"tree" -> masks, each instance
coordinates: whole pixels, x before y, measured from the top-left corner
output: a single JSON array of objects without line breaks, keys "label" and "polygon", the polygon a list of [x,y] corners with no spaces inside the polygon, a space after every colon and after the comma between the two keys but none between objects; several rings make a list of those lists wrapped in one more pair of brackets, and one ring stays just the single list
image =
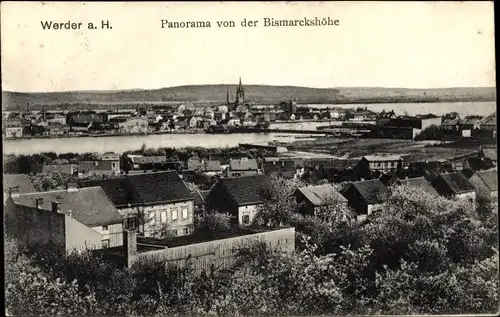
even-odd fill
[{"label": "tree", "polygon": [[294,194],[296,189],[300,186],[301,183],[297,181],[288,180],[275,176],[271,176],[269,180],[269,186],[260,193],[263,198],[263,204],[258,206],[258,212],[254,220],[255,225],[277,227],[285,225],[289,222],[293,213],[297,212],[299,206],[296,201]]},{"label": "tree", "polygon": [[228,213],[210,212],[203,216],[197,216],[195,220],[195,231],[206,234],[216,234],[217,232],[221,232],[228,231],[231,227],[231,217]]}]

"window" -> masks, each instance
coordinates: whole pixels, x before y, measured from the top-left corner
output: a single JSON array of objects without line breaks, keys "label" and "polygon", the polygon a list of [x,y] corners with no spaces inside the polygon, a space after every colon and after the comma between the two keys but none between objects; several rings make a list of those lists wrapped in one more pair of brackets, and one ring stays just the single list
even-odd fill
[{"label": "window", "polygon": [[167,212],[165,211],[161,211],[161,215],[160,219],[161,223],[166,223],[167,221]]},{"label": "window", "polygon": [[102,248],[109,248],[110,240],[108,239],[104,239],[106,240],[102,240]]},{"label": "window", "polygon": [[174,221],[178,219],[178,210],[177,208],[173,208],[172,210],[171,208],[171,215],[172,221]]},{"label": "window", "polygon": [[182,210],[182,219],[188,219],[188,209],[187,207],[183,207]]},{"label": "window", "polygon": [[250,216],[248,214],[244,214],[246,215],[243,215],[242,220],[243,224],[245,225],[249,225],[250,223]]},{"label": "window", "polygon": [[178,234],[177,229],[175,229],[171,230],[172,237],[173,236],[177,236]]},{"label": "window", "polygon": [[107,231],[108,229],[108,225],[104,225],[102,226],[102,230],[103,230]]},{"label": "window", "polygon": [[189,228],[185,227],[187,228],[183,228],[183,234],[185,235],[189,234]]},{"label": "window", "polygon": [[156,225],[155,224],[155,219],[156,215],[155,211],[151,211],[149,214],[149,224],[152,226]]},{"label": "window", "polygon": [[117,165],[116,162],[112,162],[112,169],[116,169]]}]

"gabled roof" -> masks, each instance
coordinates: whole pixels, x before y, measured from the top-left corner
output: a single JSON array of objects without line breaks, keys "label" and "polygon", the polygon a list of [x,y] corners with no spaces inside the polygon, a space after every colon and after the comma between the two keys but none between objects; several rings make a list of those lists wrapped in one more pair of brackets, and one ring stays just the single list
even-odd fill
[{"label": "gabled roof", "polygon": [[411,178],[403,180],[399,180],[398,183],[402,185],[406,185],[413,186],[421,188],[425,191],[433,196],[439,196],[439,194],[432,185],[432,184],[425,179],[425,177],[418,177],[416,178]]},{"label": "gabled roof", "polygon": [[244,177],[232,178],[224,178],[219,180],[221,186],[225,188],[231,197],[235,200],[238,205],[258,204],[263,202],[263,191],[269,188],[269,179],[264,175],[260,174],[258,175],[248,176]]},{"label": "gabled roof", "polygon": [[497,159],[497,149],[495,148],[484,148],[483,147],[482,152],[484,156],[485,157],[490,158],[492,160],[496,161]]},{"label": "gabled roof", "polygon": [[128,205],[170,203],[171,202],[193,200],[191,193],[177,173],[174,171],[168,171],[164,172],[137,174],[119,178],[97,181],[85,181],[81,182],[81,187],[97,186],[101,186],[106,193],[117,207],[123,207]]},{"label": "gabled roof", "polygon": [[480,124],[481,125],[496,125],[496,112],[492,114],[481,119]]},{"label": "gabled roof", "polygon": [[3,177],[4,192],[8,193],[10,187],[19,187],[19,192],[20,194],[36,192],[36,190],[28,178],[25,174],[4,174]]},{"label": "gabled roof", "polygon": [[397,155],[367,155],[363,157],[368,161],[377,162],[398,161],[403,159],[401,156]]},{"label": "gabled roof", "polygon": [[475,189],[473,185],[469,181],[462,173],[456,172],[451,173],[441,174],[438,177],[443,181],[444,185],[448,187],[454,194],[458,194],[466,192],[474,191]]},{"label": "gabled roof", "polygon": [[48,210],[52,210],[52,202],[60,202],[60,212],[68,214],[71,209],[73,218],[82,223],[88,226],[100,225],[114,223],[118,223],[123,221],[123,217],[118,211],[103,190],[99,187],[90,187],[86,188],[80,188],[76,191],[60,190],[53,191],[22,194],[17,197],[13,197],[14,202],[20,205],[31,207],[36,207],[36,199],[40,198],[44,199],[38,208]]},{"label": "gabled roof", "polygon": [[204,168],[205,171],[210,172],[220,172],[221,170],[221,165],[220,161],[216,160],[208,160],[210,161],[206,161]]},{"label": "gabled roof", "polygon": [[489,170],[487,171],[479,171],[475,173],[486,185],[491,191],[497,191],[498,189],[498,179],[497,170]]},{"label": "gabled roof", "polygon": [[368,180],[356,182],[351,183],[351,186],[362,196],[366,203],[371,204],[382,203],[384,200],[384,196],[388,194],[388,190],[382,182],[378,179],[371,179],[373,180]]},{"label": "gabled roof", "polygon": [[133,155],[132,155],[127,156],[131,159],[134,164],[146,164],[161,163],[165,163],[166,161],[166,156],[151,156]]},{"label": "gabled roof", "polygon": [[258,168],[257,160],[256,159],[252,159],[248,158],[250,159],[230,159],[229,166],[230,170],[233,171],[240,171],[257,170]]},{"label": "gabled roof", "polygon": [[346,203],[347,199],[342,196],[332,185],[328,184],[324,184],[322,185],[313,186],[309,186],[303,187],[298,189],[306,198],[309,202],[315,206],[321,206],[328,205],[335,202],[340,203]]}]

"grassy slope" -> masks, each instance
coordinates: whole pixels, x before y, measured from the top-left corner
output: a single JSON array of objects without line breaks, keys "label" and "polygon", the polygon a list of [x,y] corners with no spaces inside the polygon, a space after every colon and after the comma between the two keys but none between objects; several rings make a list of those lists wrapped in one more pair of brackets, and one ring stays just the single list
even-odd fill
[{"label": "grassy slope", "polygon": [[[388,102],[422,102],[445,101],[488,101],[495,100],[495,89],[490,87],[480,88],[411,89],[399,88],[328,88],[322,89],[301,87],[285,86],[246,85],[246,98],[256,103],[275,103],[294,98],[300,103],[365,103]],[[113,105],[128,105],[140,103],[183,102],[190,101],[196,103],[216,103],[225,102],[227,89],[231,90],[229,95],[234,97],[235,85],[198,85],[194,86],[182,86],[150,90],[96,91],[55,92],[47,93],[23,93],[2,91],[2,104],[4,110],[12,110],[25,109],[27,102],[34,108],[38,105],[73,104],[92,104],[96,107]]]}]

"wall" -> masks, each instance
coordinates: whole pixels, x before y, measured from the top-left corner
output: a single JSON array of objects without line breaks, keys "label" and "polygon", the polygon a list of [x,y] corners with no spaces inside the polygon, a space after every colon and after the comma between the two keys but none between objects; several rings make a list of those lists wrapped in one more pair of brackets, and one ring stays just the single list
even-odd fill
[{"label": "wall", "polygon": [[109,247],[123,246],[123,223],[118,223],[116,224],[111,224],[107,225],[107,230],[103,230],[103,226],[100,226],[92,227],[93,230],[101,234],[101,240],[109,240]]},{"label": "wall", "polygon": [[8,137],[22,137],[23,135],[23,128],[21,127],[16,127],[14,128],[6,128],[5,131],[5,136]]},{"label": "wall", "polygon": [[457,194],[456,196],[457,198],[462,199],[473,199],[471,200],[475,202],[476,198],[476,192],[474,191],[465,193]]},{"label": "wall", "polygon": [[[145,237],[150,236],[151,230],[153,226],[163,223],[162,220],[170,224],[169,230],[177,229],[177,236],[180,236],[191,233],[191,227],[193,223],[194,205],[193,200],[180,202],[177,203],[148,206],[144,207],[144,212],[146,220],[145,229]],[[188,212],[187,220],[182,218],[182,208],[187,208]],[[177,208],[177,220],[172,220],[172,210]],[[187,227],[189,231],[185,234],[184,230]]]},{"label": "wall", "polygon": [[59,247],[61,251],[65,249],[66,244],[65,239],[65,219],[63,214],[58,213],[47,210],[38,210],[34,208],[12,204],[5,206],[5,212],[6,232],[17,238],[24,243],[29,245],[48,244],[53,244]]},{"label": "wall", "polygon": [[228,177],[234,177],[247,176],[251,176],[259,174],[257,170],[250,170],[248,171],[228,171]]},{"label": "wall", "polygon": [[68,216],[64,216],[65,218],[65,225],[66,229],[65,233],[66,243],[66,251],[76,250],[78,251],[82,251],[86,249],[102,249],[102,238],[100,233],[89,227]]},{"label": "wall", "polygon": [[257,209],[258,205],[251,205],[247,206],[242,206],[238,208],[238,221],[240,225],[244,225],[243,222],[243,216],[245,215],[249,215],[250,221],[248,225],[250,225],[258,211]]},{"label": "wall", "polygon": [[146,252],[138,254],[137,260],[146,260],[165,261],[165,263],[180,267],[184,267],[187,263],[189,259],[193,259],[193,264],[195,271],[199,271],[208,269],[212,266],[225,268],[233,263],[237,248],[243,246],[248,246],[257,241],[262,241],[281,250],[291,252],[295,250],[295,228],[287,228],[278,230],[218,240],[159,250]]}]

